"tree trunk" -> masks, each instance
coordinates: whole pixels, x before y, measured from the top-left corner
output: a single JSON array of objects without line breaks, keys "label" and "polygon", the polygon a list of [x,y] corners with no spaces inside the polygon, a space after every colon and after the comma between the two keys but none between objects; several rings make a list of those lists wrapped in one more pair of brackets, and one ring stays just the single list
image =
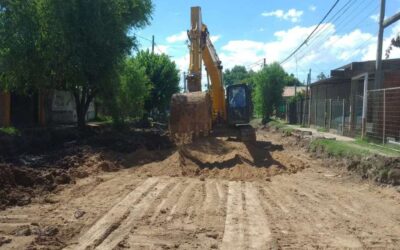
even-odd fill
[{"label": "tree trunk", "polygon": [[84,129],[86,126],[86,114],[88,110],[90,104],[93,99],[93,95],[88,94],[88,91],[83,90],[81,94],[80,95],[78,91],[74,91],[73,93],[75,100],[76,105],[77,121],[77,125],[79,129]]}]

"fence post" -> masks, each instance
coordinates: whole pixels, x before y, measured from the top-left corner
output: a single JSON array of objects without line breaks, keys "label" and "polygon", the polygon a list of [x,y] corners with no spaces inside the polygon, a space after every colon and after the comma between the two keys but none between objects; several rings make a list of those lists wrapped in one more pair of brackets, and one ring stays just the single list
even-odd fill
[{"label": "fence post", "polygon": [[308,104],[308,127],[310,127],[311,123],[311,98],[308,98],[308,102],[307,100]]},{"label": "fence post", "polygon": [[369,76],[367,72],[364,77],[363,102],[362,119],[362,133],[361,137],[362,139],[365,137],[366,133],[366,126],[367,114],[368,96],[368,86]]},{"label": "fence post", "polygon": [[329,99],[329,124],[328,128],[329,130],[331,129],[332,115],[332,99]]},{"label": "fence post", "polygon": [[325,99],[324,104],[324,127],[326,130],[327,126],[327,99]]},{"label": "fence post", "polygon": [[315,100],[315,105],[314,106],[315,114],[314,112],[315,118],[315,124],[313,125],[318,126],[317,119],[317,100]]},{"label": "fence post", "polygon": [[345,117],[345,99],[343,99],[342,110],[342,135],[344,135],[344,131]]},{"label": "fence post", "polygon": [[385,140],[386,132],[385,134],[386,126],[386,89],[383,89],[383,134],[382,143],[385,144]]}]

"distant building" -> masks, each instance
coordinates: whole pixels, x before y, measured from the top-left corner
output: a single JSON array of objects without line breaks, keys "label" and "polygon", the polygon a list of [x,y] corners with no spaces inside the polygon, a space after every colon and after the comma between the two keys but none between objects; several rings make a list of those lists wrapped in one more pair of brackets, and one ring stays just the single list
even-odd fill
[{"label": "distant building", "polygon": [[288,98],[293,97],[297,94],[295,93],[300,93],[304,92],[305,94],[307,87],[305,86],[295,86],[297,87],[291,86],[287,86],[289,87],[285,87],[284,90],[283,95],[282,95],[284,99],[288,99]]},{"label": "distant building", "polygon": [[[40,92],[32,93],[27,95],[23,95],[12,92],[13,93],[0,92],[0,126],[32,127],[37,126],[43,126],[55,124],[69,124],[77,122],[77,117],[74,98],[68,91],[42,91]],[[95,117],[94,103],[91,103],[85,119],[90,120]]]}]

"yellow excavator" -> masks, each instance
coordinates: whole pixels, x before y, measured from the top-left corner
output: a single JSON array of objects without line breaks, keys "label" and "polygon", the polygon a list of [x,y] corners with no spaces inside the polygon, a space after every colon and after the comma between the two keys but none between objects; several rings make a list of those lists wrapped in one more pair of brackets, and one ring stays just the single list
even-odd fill
[{"label": "yellow excavator", "polygon": [[[190,59],[189,70],[186,79],[188,92],[184,93],[179,93],[172,96],[170,110],[170,133],[173,138],[189,138],[190,140],[194,137],[212,134],[224,136],[234,136],[243,141],[251,141],[255,140],[255,131],[249,124],[252,114],[252,108],[251,93],[249,87],[245,84],[237,84],[228,86],[225,93],[223,81],[223,67],[210,38],[210,35],[207,27],[202,21],[201,7],[191,7],[191,28],[188,32],[188,37],[190,45]],[[202,65],[203,61],[206,68],[207,76],[207,81],[212,83],[204,93],[202,90]]]}]

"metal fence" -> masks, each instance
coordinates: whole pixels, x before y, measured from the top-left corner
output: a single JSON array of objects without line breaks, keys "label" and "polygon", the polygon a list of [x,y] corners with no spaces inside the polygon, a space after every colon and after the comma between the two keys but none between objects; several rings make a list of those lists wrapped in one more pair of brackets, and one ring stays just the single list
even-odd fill
[{"label": "metal fence", "polygon": [[384,143],[391,143],[400,144],[400,86],[393,88],[389,88],[373,90],[369,90],[367,93],[365,125],[363,125],[364,96],[360,95],[356,95],[350,96],[350,100],[344,99],[311,100],[307,99],[300,100],[293,104],[289,104],[286,115],[288,122],[314,127],[320,128],[343,135],[352,137],[365,136],[370,139]]},{"label": "metal fence", "polygon": [[391,88],[372,90],[368,91],[368,98],[366,128],[366,133],[367,137],[375,139],[384,143],[391,142],[395,143],[400,141],[400,86],[395,88]]},{"label": "metal fence", "polygon": [[350,117],[349,104],[347,100],[341,99],[315,100],[304,99],[298,101],[294,104],[288,105],[290,107],[287,109],[288,115],[286,116],[288,122],[294,124],[300,124],[304,126],[314,126],[328,130],[333,130],[340,134],[349,134],[350,126]]}]

